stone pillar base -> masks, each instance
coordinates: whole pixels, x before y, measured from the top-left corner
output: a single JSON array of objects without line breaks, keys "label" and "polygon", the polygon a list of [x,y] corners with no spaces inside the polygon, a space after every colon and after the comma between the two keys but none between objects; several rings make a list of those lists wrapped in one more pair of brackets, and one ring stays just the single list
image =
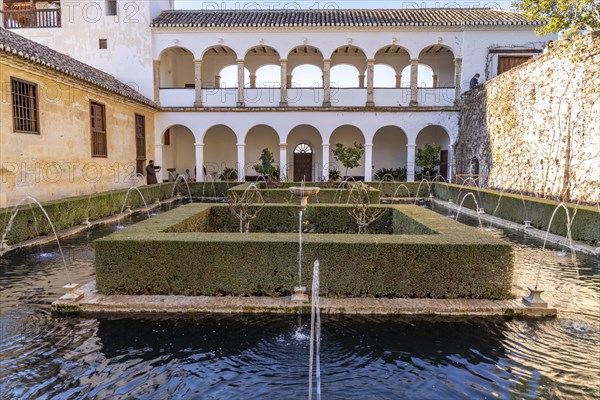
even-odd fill
[{"label": "stone pillar base", "polygon": [[281,101],[279,104],[280,107],[288,107],[288,102],[286,101]]},{"label": "stone pillar base", "polygon": [[243,102],[237,102],[237,107],[244,107],[245,105],[245,103]]},{"label": "stone pillar base", "polygon": [[411,106],[418,106],[418,101],[412,100],[409,102],[410,107]]},{"label": "stone pillar base", "polygon": [[194,101],[193,106],[199,108],[203,107],[203,103],[201,102],[195,102]]},{"label": "stone pillar base", "polygon": [[331,107],[331,102],[323,102],[322,106],[325,107]]},{"label": "stone pillar base", "polygon": [[374,101],[367,101],[365,106],[368,107],[375,107],[375,105]]}]

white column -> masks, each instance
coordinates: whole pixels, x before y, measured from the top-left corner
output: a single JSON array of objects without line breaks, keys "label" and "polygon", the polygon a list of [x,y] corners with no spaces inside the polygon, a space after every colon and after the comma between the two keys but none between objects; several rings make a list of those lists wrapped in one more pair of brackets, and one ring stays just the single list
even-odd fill
[{"label": "white column", "polygon": [[240,107],[244,106],[245,101],[244,99],[245,77],[244,60],[237,60],[238,72],[238,95],[237,106]]},{"label": "white column", "polygon": [[250,84],[250,88],[256,88],[256,76],[255,74],[251,74],[250,76],[249,74]]},{"label": "white column", "polygon": [[455,75],[454,79],[455,89],[455,102],[458,102],[461,96],[462,90],[461,86],[462,66],[462,59],[457,57],[454,61],[455,67]]},{"label": "white column", "polygon": [[372,164],[373,160],[372,156],[373,144],[371,143],[367,143],[364,145],[365,149],[365,161],[364,170],[365,168],[364,175],[364,182],[371,182],[372,180]]},{"label": "white column", "polygon": [[287,60],[285,59],[281,59],[280,61],[281,73],[281,84],[280,107],[284,107],[288,105],[287,98],[287,90],[288,86],[287,73]]},{"label": "white column", "polygon": [[200,143],[196,143],[195,146],[196,168],[196,182],[200,182],[205,180],[204,173],[204,144]]},{"label": "white column", "polygon": [[327,181],[329,180],[329,170],[330,144],[328,143],[323,143],[322,146],[322,175],[324,180]]},{"label": "white column", "polygon": [[202,60],[194,60],[195,70],[195,96],[194,107],[203,107],[202,100],[202,80],[201,76],[202,64]]},{"label": "white column", "polygon": [[374,66],[375,60],[369,59],[367,62],[367,98],[366,107],[372,107],[375,105],[374,102]]},{"label": "white column", "polygon": [[400,74],[396,74],[395,77],[395,87],[397,88],[401,88],[401,83],[402,75]]},{"label": "white column", "polygon": [[160,60],[154,60],[153,63],[153,71],[154,93],[154,101],[158,104],[160,104]]},{"label": "white column", "polygon": [[415,181],[416,153],[416,144],[407,144],[407,181],[409,182],[413,182]]},{"label": "white column", "polygon": [[278,146],[280,147],[280,177],[282,181],[286,181],[288,180],[287,171],[287,145],[286,143],[282,143]]},{"label": "white column", "polygon": [[330,71],[331,59],[324,59],[323,70],[324,97],[323,106],[326,107],[331,107],[331,98],[330,75]]},{"label": "white column", "polygon": [[158,178],[158,183],[162,183],[162,182],[164,178],[164,173],[166,172],[166,168],[163,164],[163,145],[164,144],[160,143],[159,144],[155,144],[155,155],[154,157],[155,165],[160,166],[162,167],[161,171],[157,173],[159,180]]},{"label": "white column", "polygon": [[238,170],[238,180],[241,182],[245,181],[245,144],[237,144],[237,148]]},{"label": "white column", "polygon": [[411,69],[410,72],[410,85],[411,95],[410,106],[414,106],[418,105],[418,69],[419,59],[411,59],[410,62]]},{"label": "white column", "polygon": [[364,89],[365,87],[365,74],[360,74],[358,75],[359,83],[359,88]]}]

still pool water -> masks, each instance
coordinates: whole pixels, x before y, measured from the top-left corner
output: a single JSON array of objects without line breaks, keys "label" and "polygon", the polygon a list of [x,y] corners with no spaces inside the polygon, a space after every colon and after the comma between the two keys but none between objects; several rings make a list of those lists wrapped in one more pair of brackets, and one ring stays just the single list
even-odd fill
[{"label": "still pool water", "polygon": [[[307,398],[308,392],[309,317],[270,315],[204,315],[180,317],[148,316],[132,318],[114,317],[79,317],[57,318],[51,316],[50,303],[62,295],[67,278],[55,245],[27,250],[0,259],[1,314],[0,319],[0,399],[278,399]],[[539,241],[497,228],[492,234],[513,242],[517,262],[514,283],[526,293],[540,271],[540,287],[546,289],[543,297],[559,310],[558,318],[542,320],[322,316],[321,362],[323,399],[587,399],[600,398],[600,258],[577,254],[576,265],[567,257],[558,257],[559,248],[542,249]],[[94,278],[92,241],[113,231],[113,225],[62,240],[72,280],[83,284]]]}]

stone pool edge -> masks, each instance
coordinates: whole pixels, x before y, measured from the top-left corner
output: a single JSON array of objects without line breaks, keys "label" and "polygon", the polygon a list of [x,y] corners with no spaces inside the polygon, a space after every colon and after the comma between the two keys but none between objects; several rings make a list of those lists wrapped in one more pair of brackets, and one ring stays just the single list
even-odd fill
[{"label": "stone pool edge", "polygon": [[[123,314],[127,315],[142,314],[182,314],[215,313],[233,314],[240,313],[264,313],[287,314],[299,313],[299,306],[291,302],[289,297],[243,297],[225,296],[221,297],[149,295],[136,296],[124,295],[103,295],[96,292],[95,280],[77,289],[77,294],[84,294],[80,300],[60,299],[52,302],[52,311],[61,314]],[[369,315],[443,316],[471,317],[496,316],[541,318],[557,316],[557,310],[553,308],[532,308],[523,304],[520,298],[512,300],[431,299],[412,299],[358,298],[330,298],[320,297],[321,313],[328,314]],[[310,313],[310,304],[305,304],[300,308],[303,313]]]}]

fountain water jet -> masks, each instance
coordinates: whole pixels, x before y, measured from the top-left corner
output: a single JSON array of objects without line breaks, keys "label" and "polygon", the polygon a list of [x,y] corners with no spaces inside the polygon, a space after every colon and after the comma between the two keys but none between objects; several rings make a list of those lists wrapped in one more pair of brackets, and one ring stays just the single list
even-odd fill
[{"label": "fountain water jet", "polygon": [[[121,220],[122,215],[130,193],[132,190],[137,192],[140,196],[142,200],[145,207],[148,218],[151,218],[150,213],[145,199],[143,195],[140,190],[136,187],[130,187],[127,192],[122,206],[121,209],[117,223],[117,227],[119,227],[119,229],[122,229]],[[130,212],[131,212],[129,208],[128,214]]]},{"label": "fountain water jet", "polygon": [[35,203],[40,209],[45,217],[51,228],[55,238],[62,259],[66,274],[69,285],[74,286],[71,281],[63,251],[56,231],[54,226],[47,213],[41,203],[31,196],[25,196],[15,205],[13,209],[13,213],[9,221],[0,241],[0,256],[11,248],[7,245],[7,241],[6,237],[12,228],[14,221],[19,211],[18,208],[25,201],[29,200]]},{"label": "fountain water jet", "polygon": [[307,287],[302,286],[301,280],[302,258],[302,242],[303,220],[303,213],[306,209],[308,204],[308,197],[315,195],[320,191],[320,187],[305,187],[305,183],[303,179],[300,187],[290,187],[289,190],[293,195],[300,197],[300,203],[301,209],[299,213],[299,242],[298,265],[298,286],[294,288],[294,293],[291,298],[291,301],[296,302],[308,302],[308,297],[305,292]]},{"label": "fountain water jet", "polygon": [[313,274],[311,310],[311,326],[309,360],[309,400],[312,400],[313,390],[312,386],[313,372],[313,359],[315,366],[316,390],[316,396],[317,400],[321,400],[321,385],[320,362],[321,321],[320,316],[319,277],[319,268],[320,264],[317,259],[314,263]]}]

